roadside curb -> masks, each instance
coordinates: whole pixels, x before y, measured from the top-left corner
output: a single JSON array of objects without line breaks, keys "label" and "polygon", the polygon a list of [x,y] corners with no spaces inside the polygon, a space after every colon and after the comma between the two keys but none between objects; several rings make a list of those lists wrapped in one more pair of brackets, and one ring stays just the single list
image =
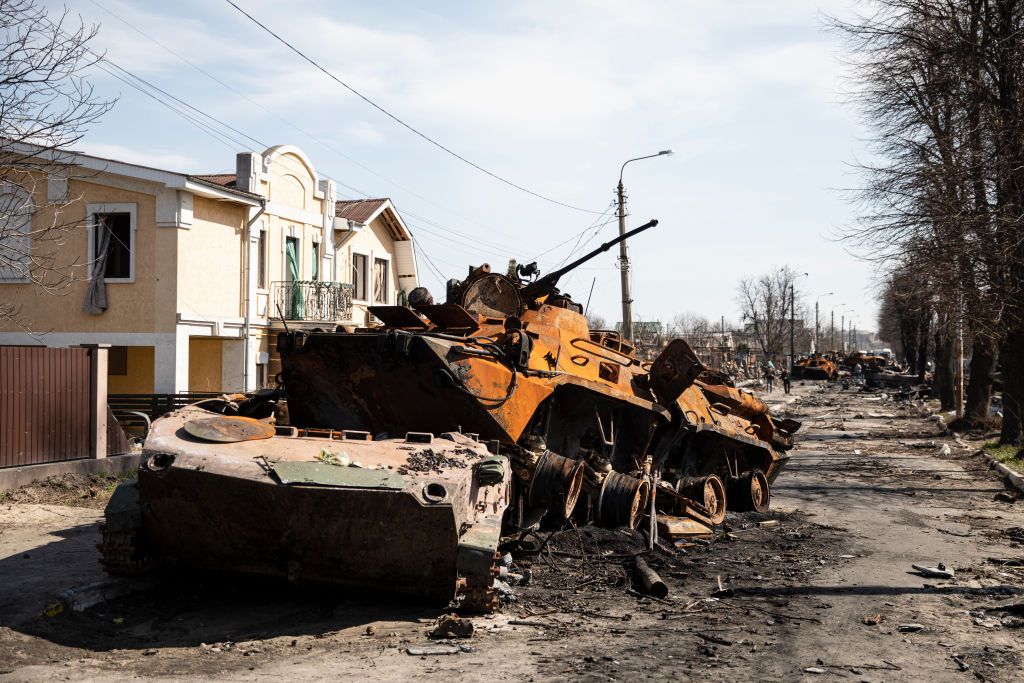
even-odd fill
[{"label": "roadside curb", "polygon": [[12,490],[50,477],[66,474],[105,474],[124,475],[129,474],[138,468],[142,453],[127,454],[96,459],[82,459],[42,464],[20,466],[0,469],[0,492]]},{"label": "roadside curb", "polygon": [[1005,480],[1018,490],[1024,493],[1024,476],[995,459],[983,450],[978,450],[975,454],[981,456],[989,465],[989,470],[993,469],[1005,476]]}]

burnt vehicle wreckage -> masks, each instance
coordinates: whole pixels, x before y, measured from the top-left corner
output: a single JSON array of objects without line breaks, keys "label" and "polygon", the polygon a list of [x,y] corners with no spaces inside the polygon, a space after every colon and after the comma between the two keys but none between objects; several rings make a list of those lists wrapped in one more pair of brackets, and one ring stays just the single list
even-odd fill
[{"label": "burnt vehicle wreckage", "polygon": [[118,488],[108,505],[101,549],[104,567],[113,574],[137,574],[159,563],[287,577],[295,581],[378,587],[454,603],[466,611],[498,609],[499,541],[547,525],[584,524],[645,529],[652,546],[659,530],[668,539],[687,525],[707,529],[723,521],[726,509],[764,511],[770,503],[770,487],[785,465],[799,422],[773,419],[763,402],[702,365],[684,340],[675,338],[652,363],[640,363],[630,342],[613,331],[590,330],[580,305],[557,289],[558,278],[613,246],[657,224],[651,220],[562,268],[539,278],[535,265],[520,268],[514,278],[491,272],[487,265],[472,269],[465,280],[449,282],[447,304],[422,298],[413,306],[375,306],[370,310],[384,325],[350,332],[287,331],[279,335],[283,390],[223,398],[173,412],[155,422],[145,444],[137,479]]}]

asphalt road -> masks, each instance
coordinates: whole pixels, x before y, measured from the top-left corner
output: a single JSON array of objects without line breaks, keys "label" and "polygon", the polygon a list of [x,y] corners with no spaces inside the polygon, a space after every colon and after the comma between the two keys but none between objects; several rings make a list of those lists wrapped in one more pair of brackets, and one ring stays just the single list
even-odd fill
[{"label": "asphalt road", "polygon": [[[998,607],[1024,602],[1024,571],[1004,560],[1024,560],[1024,504],[994,500],[1004,487],[966,447],[943,435],[922,406],[894,403],[885,397],[810,384],[795,386],[795,397],[767,396],[775,408],[805,422],[789,468],[776,483],[772,516],[730,516],[731,533],[683,554],[650,558],[670,587],[669,599],[659,602],[627,591],[630,569],[603,548],[629,539],[599,535],[553,562],[533,558],[534,579],[501,614],[473,619],[477,632],[452,654],[410,655],[408,649],[434,645],[426,635],[439,610],[395,597],[327,593],[246,581],[170,576],[126,596],[111,599],[85,612],[40,613],[61,590],[101,579],[93,545],[98,541],[96,509],[37,503],[0,503],[0,680],[164,678],[279,679],[417,679],[444,676],[470,680],[748,680],[1021,681],[1021,611],[1000,611]],[[941,565],[954,570],[954,579],[926,578],[914,572],[911,565]],[[712,598],[720,580],[735,593],[732,597]]]}]

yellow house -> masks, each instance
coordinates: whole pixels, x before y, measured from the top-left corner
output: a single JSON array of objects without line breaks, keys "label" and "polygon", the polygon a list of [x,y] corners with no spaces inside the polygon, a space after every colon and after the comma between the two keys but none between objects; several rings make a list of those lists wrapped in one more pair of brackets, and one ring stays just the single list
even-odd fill
[{"label": "yellow house", "polygon": [[[338,325],[362,326],[369,322],[368,305],[401,303],[417,282],[412,236],[390,200],[337,201],[334,181],[320,178],[309,158],[297,147],[282,144],[262,153],[238,153],[235,174],[209,175],[184,174],[82,154],[25,148],[45,159],[50,170],[25,188],[10,182],[0,186],[0,193],[23,194],[25,235],[57,222],[71,226],[59,241],[31,245],[33,258],[48,250],[73,280],[55,294],[29,281],[17,267],[0,270],[0,300],[20,307],[17,322],[0,320],[0,345],[40,344],[50,346],[110,343],[109,392],[114,393],[173,393],[185,391],[235,391],[273,384],[274,334],[284,326],[331,329]],[[22,254],[17,233],[0,241],[0,249]]]}]

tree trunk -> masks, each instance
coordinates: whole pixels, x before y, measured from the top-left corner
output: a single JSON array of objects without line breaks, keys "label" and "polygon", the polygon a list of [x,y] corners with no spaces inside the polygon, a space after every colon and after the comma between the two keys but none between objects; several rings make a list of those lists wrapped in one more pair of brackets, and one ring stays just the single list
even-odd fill
[{"label": "tree trunk", "polygon": [[[917,369],[918,381],[922,384],[925,380],[925,374],[927,370],[928,349],[929,341],[929,331],[930,325],[925,321],[920,328],[919,346],[917,352]],[[938,334],[936,334],[936,358],[938,354]]]},{"label": "tree trunk", "polygon": [[1024,410],[1024,352],[1024,325],[1018,324],[1007,334],[1001,349],[1003,397],[1003,415],[1000,444],[1022,446],[1022,410]]},{"label": "tree trunk", "polygon": [[908,365],[908,372],[911,374],[918,374],[918,367],[917,363],[918,355],[918,350],[915,343],[913,344],[904,344],[904,352],[905,360]]},{"label": "tree trunk", "polygon": [[940,332],[936,336],[935,368],[933,388],[933,394],[938,396],[943,411],[951,410],[955,408],[953,363],[954,349],[953,340]]},{"label": "tree trunk", "polygon": [[966,420],[983,419],[988,416],[990,406],[994,371],[996,363],[998,346],[990,340],[979,335],[975,337],[971,352],[970,375],[966,390],[965,415]]}]

